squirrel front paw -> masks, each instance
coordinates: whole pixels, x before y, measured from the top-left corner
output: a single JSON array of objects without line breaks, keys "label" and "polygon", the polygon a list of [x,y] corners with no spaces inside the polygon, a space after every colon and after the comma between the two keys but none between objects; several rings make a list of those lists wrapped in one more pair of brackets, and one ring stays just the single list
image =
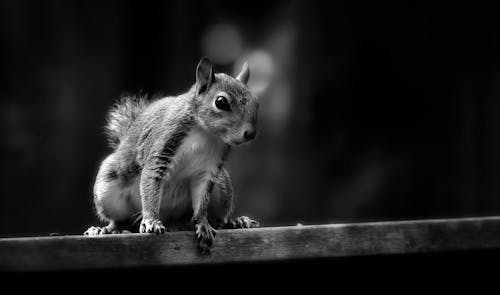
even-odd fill
[{"label": "squirrel front paw", "polygon": [[141,222],[139,231],[141,232],[139,233],[152,233],[161,234],[165,233],[166,229],[165,227],[160,220],[147,219],[143,219]]},{"label": "squirrel front paw", "polygon": [[214,228],[207,222],[200,222],[195,225],[195,233],[198,245],[198,247],[201,251],[203,254],[210,253],[210,250],[215,240],[216,232]]}]

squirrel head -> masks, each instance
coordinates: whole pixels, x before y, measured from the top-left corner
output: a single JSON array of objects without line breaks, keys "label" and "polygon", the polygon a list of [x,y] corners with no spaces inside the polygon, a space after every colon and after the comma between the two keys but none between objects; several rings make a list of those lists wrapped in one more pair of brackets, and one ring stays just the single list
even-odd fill
[{"label": "squirrel head", "polygon": [[257,97],[253,95],[247,86],[250,72],[248,64],[244,64],[240,73],[235,78],[222,73],[214,73],[212,64],[207,58],[203,57],[198,64],[196,71],[196,77],[194,107],[195,117],[202,128],[218,137],[226,143],[235,146],[249,141],[256,137],[257,131],[256,127],[258,106]]}]

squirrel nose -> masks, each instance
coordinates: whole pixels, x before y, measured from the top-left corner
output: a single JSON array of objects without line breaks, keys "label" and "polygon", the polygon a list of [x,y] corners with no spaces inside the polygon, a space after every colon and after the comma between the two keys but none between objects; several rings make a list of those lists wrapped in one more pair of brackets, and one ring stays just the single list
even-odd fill
[{"label": "squirrel nose", "polygon": [[255,138],[256,134],[257,133],[255,128],[252,127],[245,130],[243,135],[245,140],[248,141],[249,141]]}]

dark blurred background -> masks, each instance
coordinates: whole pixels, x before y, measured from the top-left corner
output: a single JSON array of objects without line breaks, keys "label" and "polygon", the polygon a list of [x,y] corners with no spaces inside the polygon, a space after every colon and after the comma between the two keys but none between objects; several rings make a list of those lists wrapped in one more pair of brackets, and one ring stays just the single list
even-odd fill
[{"label": "dark blurred background", "polygon": [[500,214],[500,17],[493,7],[397,3],[388,4],[315,1],[31,1],[2,0],[0,4],[0,77],[1,164],[0,236],[44,235],[53,232],[78,234],[97,222],[92,202],[92,186],[99,163],[109,152],[103,132],[106,111],[122,92],[180,94],[193,84],[196,64],[202,55],[208,55],[216,65],[216,70],[234,74],[246,59],[251,67],[250,87],[260,96],[259,138],[251,144],[235,150],[228,162],[237,195],[236,214],[247,214],[259,220],[263,226],[415,218],[452,217]]}]

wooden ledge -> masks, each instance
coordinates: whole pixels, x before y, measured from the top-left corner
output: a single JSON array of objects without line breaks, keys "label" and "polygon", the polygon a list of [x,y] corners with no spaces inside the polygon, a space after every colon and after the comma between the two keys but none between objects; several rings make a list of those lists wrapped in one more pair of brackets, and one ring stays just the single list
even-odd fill
[{"label": "wooden ledge", "polygon": [[279,227],[239,230],[219,230],[216,238],[216,242],[211,255],[201,255],[196,249],[193,232],[174,232],[159,236],[144,234],[109,235],[96,237],[76,236],[18,238],[0,239],[0,271],[84,269],[186,265],[213,263],[236,262],[271,261],[307,258],[325,258],[369,255],[419,253],[426,252],[490,249],[500,249],[500,217],[480,217],[474,218],[446,219],[382,222]]}]

